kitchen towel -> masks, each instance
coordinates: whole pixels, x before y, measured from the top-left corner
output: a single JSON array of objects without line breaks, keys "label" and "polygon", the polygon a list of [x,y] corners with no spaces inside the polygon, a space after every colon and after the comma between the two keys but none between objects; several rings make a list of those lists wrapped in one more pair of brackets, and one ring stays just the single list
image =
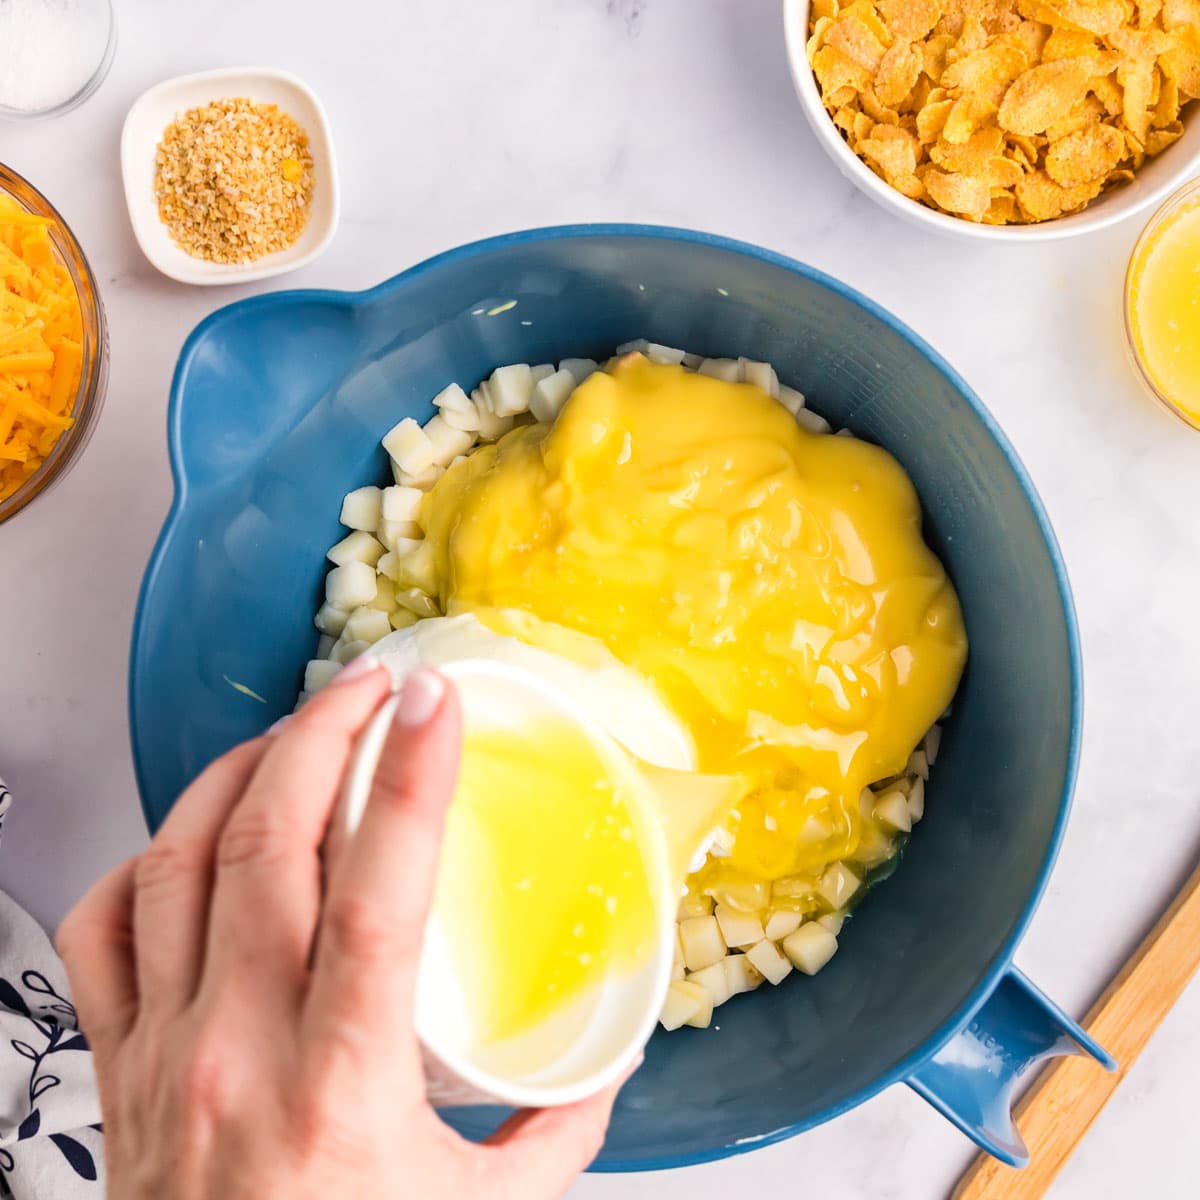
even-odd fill
[{"label": "kitchen towel", "polygon": [[[105,1190],[100,1112],[90,1051],[79,1029],[75,1010],[70,1002],[65,971],[44,931],[13,901],[0,890],[0,1200],[103,1200]],[[0,779],[0,836],[12,797]]]}]

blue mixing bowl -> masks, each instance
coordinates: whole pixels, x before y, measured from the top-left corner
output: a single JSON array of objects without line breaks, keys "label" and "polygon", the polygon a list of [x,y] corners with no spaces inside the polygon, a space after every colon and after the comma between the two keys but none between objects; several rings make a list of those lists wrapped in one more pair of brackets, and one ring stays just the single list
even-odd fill
[{"label": "blue mixing bowl", "polygon": [[[656,1035],[641,1069],[622,1093],[597,1169],[624,1170],[679,1166],[736,1153],[802,1132],[901,1080],[918,1090],[980,1145],[1011,1163],[1026,1158],[1008,1106],[1020,1076],[1048,1054],[1087,1053],[1111,1068],[1109,1057],[1012,967],[1012,955],[1044,888],[1064,830],[1080,741],[1080,679],[1076,629],[1064,568],[1041,504],[1011,447],[963,380],[923,341],[872,302],[812,268],[750,246],[700,234],[635,226],[586,226],[535,231],[486,241],[441,255],[366,293],[289,292],[238,302],[212,315],[189,337],[174,379],[168,427],[177,494],[144,580],[132,647],[130,702],[135,763],[148,823],[157,828],[180,790],[206,763],[290,709],[317,636],[312,627],[343,492],[387,475],[379,437],[403,416],[428,417],[431,396],[452,379],[469,389],[500,363],[608,355],[617,344],[640,336],[710,355],[766,359],[824,415],[891,450],[912,476],[925,505],[927,537],[948,567],[961,597],[970,641],[970,661],[928,790],[928,812],[894,876],[870,895],[843,934],[843,950],[820,975],[741,998],[711,1028]],[[452,1123],[474,1137],[496,1124],[494,1109],[453,1112]]]}]

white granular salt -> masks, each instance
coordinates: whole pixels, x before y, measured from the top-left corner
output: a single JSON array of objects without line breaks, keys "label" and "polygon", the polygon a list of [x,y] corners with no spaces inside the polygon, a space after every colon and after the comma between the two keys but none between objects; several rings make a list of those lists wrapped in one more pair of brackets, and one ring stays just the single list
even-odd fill
[{"label": "white granular salt", "polygon": [[104,60],[112,24],[112,11],[108,0],[0,0],[0,108],[32,113],[53,109],[72,99],[91,81]]}]

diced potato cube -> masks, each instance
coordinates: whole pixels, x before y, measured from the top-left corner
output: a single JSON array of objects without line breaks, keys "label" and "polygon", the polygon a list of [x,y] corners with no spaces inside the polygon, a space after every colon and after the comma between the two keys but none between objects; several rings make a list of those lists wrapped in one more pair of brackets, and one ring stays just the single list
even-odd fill
[{"label": "diced potato cube", "polygon": [[599,370],[599,365],[595,360],[583,358],[568,358],[559,362],[558,369],[569,371],[575,378],[577,385],[582,383],[592,374]]},{"label": "diced potato cube", "polygon": [[436,603],[429,594],[414,588],[396,591],[396,603],[420,617],[439,616],[440,611]]},{"label": "diced potato cube", "polygon": [[739,358],[743,380],[757,387],[764,392],[774,398],[779,396],[779,384],[774,368],[770,364]]},{"label": "diced potato cube", "polygon": [[778,948],[774,943],[768,940],[764,940],[746,951],[745,958],[773,985],[778,985],[793,969],[790,961]]},{"label": "diced potato cube", "polygon": [[833,427],[823,417],[806,408],[801,408],[794,414],[797,422],[801,428],[812,434],[828,434]]},{"label": "diced potato cube", "polygon": [[677,958],[673,960],[670,977],[671,981],[678,980],[683,980],[686,976],[686,968],[682,958]]},{"label": "diced potato cube", "polygon": [[348,618],[343,636],[348,641],[361,641],[371,644],[380,640],[392,631],[387,613],[370,606],[357,608]]},{"label": "diced potato cube", "polygon": [[730,954],[719,965],[724,968],[727,985],[731,996],[753,991],[763,983],[764,976],[744,954]]},{"label": "diced potato cube", "polygon": [[615,354],[618,357],[631,353],[645,354],[649,346],[648,340],[643,339],[636,339],[620,344],[616,347]]},{"label": "diced potato cube", "polygon": [[834,911],[843,908],[860,887],[860,879],[849,867],[839,862],[830,866],[818,881],[816,892]]},{"label": "diced potato cube", "polygon": [[925,782],[918,777],[914,781],[907,797],[910,820],[914,825],[922,819],[925,813]]},{"label": "diced potato cube", "polygon": [[689,352],[684,352],[681,362],[685,369],[693,372],[697,371],[703,360],[703,356]]},{"label": "diced potato cube", "polygon": [[311,694],[319,691],[328,684],[341,668],[341,664],[327,659],[315,659],[308,662],[305,669],[303,690]]},{"label": "diced potato cube", "polygon": [[845,913],[836,912],[822,915],[817,919],[817,923],[835,937],[839,936],[845,921]]},{"label": "diced potato cube", "polygon": [[723,940],[728,947],[735,948],[752,945],[763,939],[764,931],[762,923],[755,914],[742,912],[719,903],[715,909],[715,917],[718,923]]},{"label": "diced potato cube", "polygon": [[337,638],[328,634],[322,634],[319,638],[315,658],[324,660],[329,658]]},{"label": "diced potato cube", "polygon": [[435,589],[437,583],[433,545],[427,541],[417,542],[414,549],[402,555],[397,555],[398,566],[394,581],[404,589],[416,588],[431,594]]},{"label": "diced potato cube", "polygon": [[496,441],[513,428],[515,423],[515,416],[496,416],[488,407],[476,400],[479,418],[479,436],[481,441]]},{"label": "diced potato cube", "polygon": [[801,913],[784,909],[780,909],[770,915],[765,926],[765,935],[768,940],[775,942],[782,940],[801,925],[803,918]]},{"label": "diced potato cube", "polygon": [[912,826],[907,797],[899,788],[890,788],[876,800],[874,807],[874,815],[877,820],[889,828],[899,832],[909,832]]},{"label": "diced potato cube", "polygon": [[381,517],[383,521],[416,523],[424,494],[420,489],[396,485],[386,488],[381,492]]},{"label": "diced potato cube", "polygon": [[400,608],[393,611],[389,614],[389,620],[391,625],[394,630],[398,630],[409,627],[415,624],[419,619],[415,614],[405,608]]},{"label": "diced potato cube", "polygon": [[385,520],[380,523],[377,533],[379,539],[386,548],[396,553],[400,553],[402,545],[409,542],[418,542],[422,540],[423,534],[420,526],[415,521],[395,521]]},{"label": "diced potato cube", "polygon": [[383,448],[388,452],[397,469],[408,475],[419,475],[435,463],[436,453],[434,446],[420,425],[413,418],[403,418],[382,440]]},{"label": "diced potato cube", "polygon": [[782,942],[782,949],[794,966],[806,975],[814,975],[824,967],[837,951],[838,942],[836,937],[816,921],[805,923]]},{"label": "diced potato cube", "polygon": [[395,594],[395,586],[392,580],[384,575],[377,575],[377,592],[374,600],[370,603],[370,607],[377,609],[385,613],[389,613],[396,607]]},{"label": "diced potato cube", "polygon": [[340,516],[341,523],[355,530],[373,532],[379,523],[381,512],[381,488],[369,486],[350,491],[344,498]]},{"label": "diced potato cube", "polygon": [[680,902],[677,916],[680,921],[687,918],[712,915],[714,907],[714,902],[711,896],[689,889]]},{"label": "diced potato cube", "polygon": [[698,373],[729,382],[740,382],[742,378],[742,370],[738,359],[718,358],[706,358],[699,364]]},{"label": "diced potato cube", "polygon": [[725,970],[724,959],[698,971],[689,973],[686,977],[689,982],[703,986],[710,996],[714,1008],[726,1002],[731,996],[728,977]]},{"label": "diced potato cube", "polygon": [[726,946],[722,938],[719,926],[714,916],[685,918],[679,922],[679,927],[685,963],[689,971],[694,972],[720,961],[726,955]]},{"label": "diced potato cube", "polygon": [[705,987],[683,980],[670,983],[659,1020],[665,1029],[674,1030],[685,1024],[700,1028],[706,1028],[711,1021],[712,1013],[711,997]]},{"label": "diced potato cube", "polygon": [[922,745],[928,766],[932,767],[936,762],[940,749],[942,737],[941,726],[934,724],[927,733]]},{"label": "diced potato cube", "polygon": [[575,378],[569,371],[561,370],[535,384],[530,405],[530,410],[538,421],[547,423],[554,422],[566,401],[577,386]]},{"label": "diced potato cube", "polygon": [[476,439],[474,433],[452,427],[446,420],[444,416],[439,414],[427,421],[423,430],[433,446],[435,454],[434,463],[444,468],[456,457],[467,452],[474,444]]},{"label": "diced potato cube", "polygon": [[793,900],[806,898],[816,894],[817,886],[817,881],[808,876],[797,875],[775,880],[772,884],[772,896],[776,899],[786,899]]},{"label": "diced potato cube", "polygon": [[796,389],[780,384],[778,391],[778,398],[781,404],[795,417],[805,407],[806,401],[804,395]]},{"label": "diced potato cube", "polygon": [[768,906],[770,898],[770,884],[765,882],[743,882],[726,884],[712,890],[713,898],[717,903],[744,913],[757,913]]},{"label": "diced potato cube", "polygon": [[434,397],[432,403],[443,415],[448,411],[470,412],[474,407],[473,403],[462,388],[456,383],[451,383]]},{"label": "diced potato cube", "polygon": [[683,362],[684,354],[682,350],[656,343],[647,343],[644,352],[651,362],[668,365],[678,365]]},{"label": "diced potato cube", "polygon": [[[377,588],[375,567],[364,562],[352,561],[331,570],[326,578],[326,598],[328,603],[348,612],[360,606],[369,604],[375,597]],[[321,632],[333,632],[327,628]]]},{"label": "diced potato cube", "polygon": [[923,750],[919,749],[913,752],[908,761],[905,773],[919,777],[923,781],[927,781],[929,777],[929,765],[927,757]]},{"label": "diced potato cube", "polygon": [[487,395],[491,413],[497,417],[513,417],[529,410],[534,384],[529,364],[512,364],[495,369],[488,381]]},{"label": "diced potato cube", "polygon": [[364,641],[340,641],[335,648],[334,655],[338,662],[345,665],[369,649],[371,645]]},{"label": "diced potato cube", "polygon": [[531,373],[534,384],[552,375],[556,372],[556,366],[552,363],[536,364],[531,367]]},{"label": "diced potato cube", "polygon": [[852,438],[855,436],[852,430],[847,427],[842,428],[837,430],[834,436]]},{"label": "diced potato cube", "polygon": [[393,479],[397,485],[416,489],[425,492],[429,491],[437,482],[445,472],[446,468],[438,464],[434,463],[422,471],[415,473],[402,470],[393,459],[392,466]]},{"label": "diced potato cube", "polygon": [[377,564],[377,578],[386,578],[393,583],[393,593],[395,590],[395,583],[399,576],[400,564],[399,556],[393,551],[387,551],[379,560]]},{"label": "diced potato cube", "polygon": [[[447,425],[456,430],[476,434],[480,431],[482,422],[479,410],[472,404],[469,410],[465,412],[457,410],[446,410],[442,413],[442,417]],[[457,460],[450,460],[452,465]]]},{"label": "diced potato cube", "polygon": [[868,870],[891,859],[897,851],[893,836],[884,830],[880,824],[872,823],[864,823],[862,827],[859,842],[854,855],[857,864],[861,869]]},{"label": "diced potato cube", "polygon": [[336,637],[340,636],[344,629],[345,623],[349,615],[349,611],[325,602],[314,617],[314,624],[321,633]]},{"label": "diced potato cube", "polygon": [[356,530],[330,548],[326,557],[337,566],[343,566],[351,562],[360,562],[375,566],[386,548],[371,534],[360,530]]}]

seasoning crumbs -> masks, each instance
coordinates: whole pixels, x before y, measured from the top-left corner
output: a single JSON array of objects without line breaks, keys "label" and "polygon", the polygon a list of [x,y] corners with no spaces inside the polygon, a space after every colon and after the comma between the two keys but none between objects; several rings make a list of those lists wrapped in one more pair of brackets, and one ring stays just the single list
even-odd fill
[{"label": "seasoning crumbs", "polygon": [[256,104],[245,98],[222,99],[186,112],[166,128],[156,154],[155,191],[160,218],[180,248],[193,257],[224,264],[245,264],[293,245],[308,221],[314,182],[307,133],[290,115],[271,104]]}]

